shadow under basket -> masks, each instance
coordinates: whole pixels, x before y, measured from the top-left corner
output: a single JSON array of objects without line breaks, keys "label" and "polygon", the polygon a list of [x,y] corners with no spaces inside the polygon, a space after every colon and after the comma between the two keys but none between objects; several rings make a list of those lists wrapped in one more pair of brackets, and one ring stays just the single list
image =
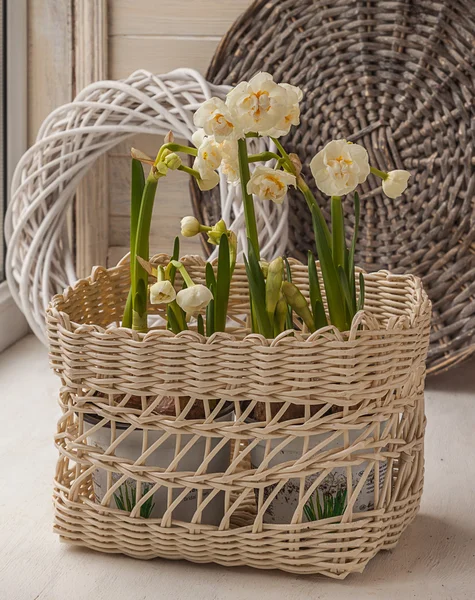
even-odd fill
[{"label": "shadow under basket", "polygon": [[[159,318],[146,335],[119,327],[129,283],[128,264],[109,269],[95,268],[91,276],[53,299],[47,312],[51,366],[61,379],[60,405],[62,409],[55,440],[59,453],[54,489],[55,530],[64,541],[102,551],[148,559],[157,557],[289,571],[302,574],[322,574],[340,579],[361,570],[379,550],[392,548],[418,511],[423,486],[424,394],[425,361],[430,329],[430,303],[418,278],[381,272],[365,274],[366,308],[355,316],[350,331],[341,333],[331,325],[312,334],[296,329],[269,341],[247,330],[248,293],[244,267],[237,264],[231,288],[228,331],[205,338],[192,329],[175,335],[161,327]],[[184,257],[183,261],[195,282],[204,281],[205,263],[197,257]],[[293,281],[308,295],[307,268],[291,260]],[[159,405],[165,396],[176,398],[175,416],[160,413]],[[170,258],[159,254],[152,262],[164,265]],[[157,317],[162,316],[162,307],[152,307]]]}]

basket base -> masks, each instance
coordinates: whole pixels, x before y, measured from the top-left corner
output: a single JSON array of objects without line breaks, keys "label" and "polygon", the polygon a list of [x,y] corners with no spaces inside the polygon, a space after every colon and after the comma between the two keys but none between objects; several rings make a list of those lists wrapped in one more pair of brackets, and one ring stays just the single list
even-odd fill
[{"label": "basket base", "polygon": [[[119,553],[135,558],[143,559],[164,558],[174,560],[186,560],[197,563],[216,563],[227,567],[248,566],[260,569],[277,569],[296,574],[319,574],[342,580],[351,573],[361,573],[372,557],[380,550],[395,547],[402,533],[414,519],[420,506],[422,490],[395,504],[391,511],[378,510],[353,515],[353,522],[341,523],[341,517],[297,525],[262,525],[257,533],[252,524],[221,530],[214,526],[196,525],[174,521],[170,527],[162,527],[159,519],[130,518],[117,510],[101,507],[89,500],[73,502],[56,489],[54,500],[55,508],[54,530],[64,542],[106,553]],[[239,514],[236,523],[245,523],[252,515]]]}]

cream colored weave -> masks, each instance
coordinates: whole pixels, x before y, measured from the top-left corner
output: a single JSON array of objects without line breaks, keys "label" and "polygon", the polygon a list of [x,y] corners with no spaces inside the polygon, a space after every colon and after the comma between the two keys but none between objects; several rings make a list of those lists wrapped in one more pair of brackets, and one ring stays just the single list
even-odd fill
[{"label": "cream colored weave", "polygon": [[[184,558],[191,561],[281,569],[296,573],[319,573],[338,578],[360,571],[379,549],[393,547],[419,508],[423,482],[424,401],[423,392],[430,319],[430,303],[416,276],[395,276],[383,271],[365,275],[366,308],[355,317],[351,331],[342,334],[330,326],[311,335],[296,330],[269,341],[243,328],[248,307],[247,284],[243,265],[236,265],[229,310],[234,321],[229,333],[217,333],[208,339],[191,330],[176,335],[156,327],[144,335],[118,326],[129,285],[128,266],[122,263],[114,269],[95,268],[91,276],[54,298],[47,312],[51,365],[61,379],[60,403],[62,411],[55,440],[59,453],[54,494],[56,531],[65,541],[107,552],[119,552],[141,558]],[[342,516],[306,522],[302,511],[308,492],[301,491],[297,507],[289,524],[265,524],[264,514],[272,497],[287,481],[320,473],[322,477],[337,467],[346,468],[348,489],[347,506]],[[148,498],[137,493],[137,505],[131,513],[111,507],[112,486],[133,480],[155,491],[166,487],[168,502],[162,518],[140,518],[140,508]],[[271,467],[268,459],[252,469],[249,457],[254,447],[264,439],[268,458],[272,440],[278,438],[283,448],[296,439],[305,440],[300,457]],[[158,430],[176,438],[176,460],[166,469],[144,463],[150,452],[148,438]],[[173,519],[177,495],[192,490],[198,490],[197,509],[189,523]],[[134,461],[114,455],[119,443],[138,430],[143,437],[143,455]],[[111,432],[111,444],[105,452],[89,444],[85,426],[85,416]],[[358,513],[353,507],[360,488],[372,471],[375,477],[374,510]],[[166,395],[192,398],[178,418],[155,413],[158,403]],[[196,471],[177,470],[178,459],[197,448],[204,435],[208,440],[201,465]],[[211,498],[222,495],[225,509],[218,526],[201,524],[201,513]],[[230,465],[224,472],[206,472],[213,446],[230,449]],[[304,406],[305,417],[286,421],[271,417],[270,404],[283,403],[281,413],[294,403]],[[100,504],[96,502],[91,478],[97,468],[108,472],[108,496]],[[185,257],[184,261],[194,281],[203,281],[205,263],[197,257]],[[198,421],[184,418],[194,400],[202,401],[207,417]],[[307,293],[306,267],[293,261],[293,280]],[[308,440],[319,433],[339,441],[338,447],[312,447]],[[228,400],[234,407],[235,420],[219,421],[214,419]],[[267,421],[248,419],[257,401],[266,403]],[[362,479],[353,488],[351,467],[367,464]],[[379,463],[388,464],[384,484],[378,485]],[[140,397],[141,408],[128,406],[131,395]],[[183,436],[192,434],[189,445],[179,443]],[[154,262],[167,262],[165,255],[158,255]],[[267,501],[263,489],[271,490]],[[349,442],[355,431],[358,440]]]}]

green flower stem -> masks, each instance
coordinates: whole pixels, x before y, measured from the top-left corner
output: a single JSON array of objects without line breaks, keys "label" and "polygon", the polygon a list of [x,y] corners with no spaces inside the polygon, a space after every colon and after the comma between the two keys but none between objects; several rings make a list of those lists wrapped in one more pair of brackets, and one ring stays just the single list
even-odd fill
[{"label": "green flower stem", "polygon": [[198,152],[196,148],[189,147],[174,143],[168,143],[163,145],[160,149],[156,162],[158,162],[162,155],[164,150],[169,150],[172,152],[181,152],[193,156],[197,156]]},{"label": "green flower stem", "polygon": [[336,266],[341,266],[345,269],[345,259],[346,247],[344,227],[344,218],[343,214],[342,201],[340,196],[331,196],[331,212],[332,234],[332,250],[333,260]]},{"label": "green flower stem", "polygon": [[384,181],[385,180],[388,178],[388,173],[380,170],[374,167],[370,167],[370,172],[374,175],[380,178]]},{"label": "green flower stem", "polygon": [[248,161],[249,163],[258,162],[265,162],[274,159],[280,162],[281,158],[276,154],[272,152],[268,151],[259,154],[249,155],[248,157]]},{"label": "green flower stem", "polygon": [[194,177],[198,180],[202,179],[198,171],[184,165],[180,165],[178,168],[178,170],[185,172],[190,175]]},{"label": "green flower stem", "polygon": [[331,235],[322,212],[312,192],[300,174],[297,178],[297,186],[298,188],[304,196],[310,211],[315,210],[322,224],[327,242],[331,247]]},{"label": "green flower stem", "polygon": [[254,205],[252,196],[247,191],[247,185],[250,179],[250,174],[246,139],[238,139],[238,150],[240,177],[243,201],[247,236],[253,245],[258,260],[260,260],[260,253]]},{"label": "green flower stem", "polygon": [[282,145],[277,138],[271,137],[271,139],[275,145],[278,149],[284,159],[286,159],[290,165],[292,164],[290,158],[288,154],[285,150]]},{"label": "green flower stem", "polygon": [[172,261],[172,263],[179,271],[182,276],[183,279],[187,286],[187,287],[191,287],[195,285],[193,281],[187,271],[185,267],[181,262],[177,261]]},{"label": "green flower stem", "polygon": [[[148,262],[149,256],[149,240],[152,214],[155,196],[157,188],[158,180],[160,176],[154,168],[152,168],[145,182],[137,228],[135,254]],[[147,332],[147,304],[148,274],[142,266],[137,263],[133,272],[132,290],[133,304],[133,311],[132,328],[138,331]]]}]

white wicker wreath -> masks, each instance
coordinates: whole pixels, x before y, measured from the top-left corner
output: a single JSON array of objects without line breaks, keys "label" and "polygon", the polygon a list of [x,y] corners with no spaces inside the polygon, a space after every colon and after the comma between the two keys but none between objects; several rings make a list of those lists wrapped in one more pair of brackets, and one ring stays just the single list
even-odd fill
[{"label": "white wicker wreath", "polygon": [[[70,103],[60,107],[51,113],[41,126],[36,142],[21,159],[14,174],[12,185],[12,199],[6,216],[7,262],[7,277],[13,296],[25,315],[34,333],[44,342],[44,312],[52,296],[77,280],[74,264],[73,245],[69,232],[67,215],[72,209],[75,192],[80,182],[96,159],[130,136],[142,133],[163,135],[170,130],[178,137],[190,140],[194,131],[193,114],[203,101],[212,96],[225,97],[229,87],[209,84],[196,70],[179,69],[164,75],[154,75],[141,69],[122,81],[102,81],[89,85]],[[272,203],[256,203],[256,215],[260,225],[262,254],[267,258],[284,253],[287,242],[287,203],[279,207]],[[220,194],[222,216],[237,234],[241,247],[245,247],[244,219],[239,187],[227,184],[221,175]],[[258,140],[253,151],[263,148],[264,141]]]}]

